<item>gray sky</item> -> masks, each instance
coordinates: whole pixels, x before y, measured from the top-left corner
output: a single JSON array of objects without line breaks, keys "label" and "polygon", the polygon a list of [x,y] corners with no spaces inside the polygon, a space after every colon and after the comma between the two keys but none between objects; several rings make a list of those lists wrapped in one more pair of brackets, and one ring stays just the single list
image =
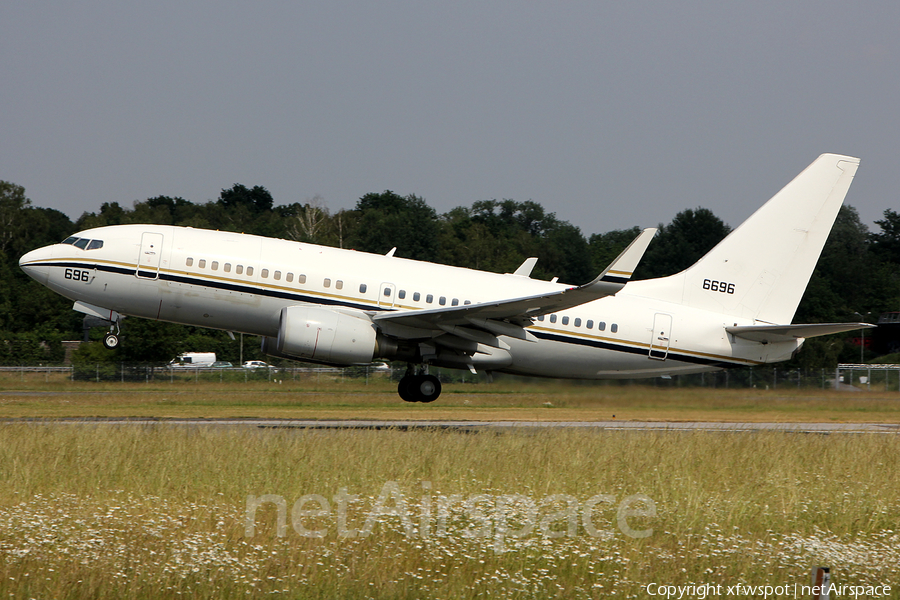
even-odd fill
[{"label": "gray sky", "polygon": [[847,200],[871,227],[887,207],[897,209],[900,86],[900,3],[894,2],[470,2],[172,2],[3,2],[0,6],[0,178],[23,185],[35,205],[57,208],[74,218],[114,200],[126,205],[161,194],[204,203],[235,183],[266,186],[280,205],[322,196],[330,209],[351,208],[362,194],[386,190],[420,195],[440,212],[481,199],[531,199],[588,233],[668,222],[680,210],[703,205],[734,227],[824,151],[861,156],[862,164]]}]

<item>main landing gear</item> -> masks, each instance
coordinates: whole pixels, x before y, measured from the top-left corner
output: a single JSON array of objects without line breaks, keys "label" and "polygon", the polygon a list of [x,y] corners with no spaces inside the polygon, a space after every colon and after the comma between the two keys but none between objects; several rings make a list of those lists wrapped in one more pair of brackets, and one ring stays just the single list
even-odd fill
[{"label": "main landing gear", "polygon": [[413,365],[409,365],[406,373],[400,381],[398,385],[398,393],[403,400],[409,402],[419,402],[428,403],[437,399],[441,392],[441,384],[437,377],[432,375],[427,374],[427,368],[421,369],[416,374]]}]

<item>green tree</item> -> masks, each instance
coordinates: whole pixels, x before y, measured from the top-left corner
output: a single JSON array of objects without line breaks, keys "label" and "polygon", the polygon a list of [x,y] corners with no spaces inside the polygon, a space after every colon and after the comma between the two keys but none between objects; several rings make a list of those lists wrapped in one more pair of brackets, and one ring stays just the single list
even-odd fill
[{"label": "green tree", "polygon": [[895,264],[900,264],[900,213],[890,209],[884,210],[884,219],[874,221],[882,230],[878,233],[873,233],[869,234],[869,240],[874,254],[883,260],[891,262]]},{"label": "green tree", "polygon": [[701,258],[729,233],[731,229],[708,209],[700,207],[696,209],[687,209],[677,214],[669,225],[660,224],[657,236],[650,245],[635,274],[635,279],[644,279],[662,277],[677,273],[691,266]]},{"label": "green tree", "polygon": [[351,247],[363,251],[377,253],[384,253],[397,246],[396,255],[419,260],[434,261],[439,257],[439,239],[440,227],[436,211],[421,198],[414,195],[402,196],[388,190],[379,194],[369,193],[360,198],[354,210],[358,215],[358,226],[350,242]]},{"label": "green tree", "polygon": [[25,195],[24,187],[5,181],[0,181],[0,251],[5,251],[14,238],[22,234],[23,223],[22,218],[23,210],[32,203]]},{"label": "green tree", "polygon": [[274,203],[273,197],[267,189],[259,185],[249,188],[241,184],[236,183],[229,189],[223,189],[220,194],[219,203],[227,209],[233,209],[237,207],[245,207],[253,213],[259,213],[272,210]]}]

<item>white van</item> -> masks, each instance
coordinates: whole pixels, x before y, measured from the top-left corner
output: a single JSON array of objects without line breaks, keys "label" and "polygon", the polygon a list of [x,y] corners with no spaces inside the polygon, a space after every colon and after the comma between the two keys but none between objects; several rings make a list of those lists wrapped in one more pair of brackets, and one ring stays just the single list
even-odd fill
[{"label": "white van", "polygon": [[211,367],[216,361],[216,354],[208,352],[188,352],[180,355],[169,363],[169,368],[204,368]]}]

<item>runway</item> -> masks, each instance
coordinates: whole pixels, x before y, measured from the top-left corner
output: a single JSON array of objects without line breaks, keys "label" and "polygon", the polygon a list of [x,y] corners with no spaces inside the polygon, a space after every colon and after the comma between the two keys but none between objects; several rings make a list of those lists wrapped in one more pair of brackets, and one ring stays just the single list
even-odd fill
[{"label": "runway", "polygon": [[795,433],[869,433],[900,434],[900,424],[849,423],[710,422],[604,421],[480,421],[458,420],[353,420],[251,419],[169,419],[135,418],[73,418],[69,419],[1,419],[0,423],[18,423],[76,425],[206,427],[221,428],[293,429],[302,430],[455,430],[467,432],[482,431],[532,431],[552,429],[573,429],[603,431],[657,431],[678,432],[691,431],[736,432],[775,431]]}]

